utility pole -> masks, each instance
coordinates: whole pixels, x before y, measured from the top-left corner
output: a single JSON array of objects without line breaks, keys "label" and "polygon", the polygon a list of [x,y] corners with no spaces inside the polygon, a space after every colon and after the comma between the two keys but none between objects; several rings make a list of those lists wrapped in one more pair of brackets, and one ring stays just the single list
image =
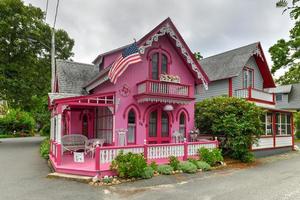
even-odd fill
[{"label": "utility pole", "polygon": [[55,13],[54,21],[51,35],[51,92],[55,93],[54,92],[55,87],[56,71],[55,54],[55,27],[57,18],[59,3],[60,0],[57,0],[56,8]]},{"label": "utility pole", "polygon": [[55,85],[56,68],[55,65],[55,31],[54,26],[51,30],[51,92],[54,93]]}]

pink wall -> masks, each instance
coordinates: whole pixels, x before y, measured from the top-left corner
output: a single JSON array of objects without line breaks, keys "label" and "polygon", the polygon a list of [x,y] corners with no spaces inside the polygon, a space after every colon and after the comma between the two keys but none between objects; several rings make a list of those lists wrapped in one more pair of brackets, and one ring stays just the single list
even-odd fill
[{"label": "pink wall", "polygon": [[[123,74],[118,80],[115,86],[110,81],[103,84],[94,90],[94,93],[100,93],[116,91],[116,98],[120,99],[119,103],[115,117],[115,129],[127,128],[127,119],[122,117],[129,105],[134,104],[139,108],[141,115],[139,120],[139,116],[137,116],[138,121],[137,126],[137,144],[142,144],[146,136],[146,130],[148,113],[145,114],[146,110],[151,104],[147,103],[138,104],[134,98],[133,95],[137,94],[137,88],[136,84],[149,78],[148,76],[149,72],[149,62],[146,57],[148,53],[151,49],[160,47],[170,53],[172,63],[171,63],[170,67],[170,74],[175,75],[179,75],[181,79],[181,84],[188,84],[194,86],[195,81],[193,76],[180,55],[177,52],[166,36],[159,38],[159,41],[154,43],[152,47],[147,49],[145,53],[142,57],[143,61],[139,63],[131,65]],[[172,125],[170,133],[172,134],[174,130],[179,130],[179,122],[176,117],[179,110],[184,107],[188,111],[189,115],[189,122],[187,119],[187,131],[188,131],[194,128],[194,100],[190,104],[186,105],[174,105],[174,110],[172,113],[174,118],[174,122]],[[121,96],[119,91],[120,91],[125,83],[130,89],[130,94],[126,97]],[[113,55],[107,59],[105,58],[106,65],[113,61],[112,57],[113,59],[119,55]],[[192,95],[194,92],[194,87],[192,87]]]}]

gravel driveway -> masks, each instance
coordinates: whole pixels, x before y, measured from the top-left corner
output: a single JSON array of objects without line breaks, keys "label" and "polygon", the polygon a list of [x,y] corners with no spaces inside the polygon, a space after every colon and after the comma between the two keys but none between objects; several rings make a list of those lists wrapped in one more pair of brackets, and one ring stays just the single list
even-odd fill
[{"label": "gravel driveway", "polygon": [[148,200],[165,199],[180,200],[185,199],[189,200],[193,199],[208,200],[234,200],[249,199],[261,200],[277,200],[300,199],[300,153],[293,153],[264,160],[264,164],[254,167],[241,170],[225,170],[193,175],[160,176],[149,180],[133,182],[112,187],[93,187],[86,184],[63,180],[45,178],[49,171],[45,161],[39,157],[38,151],[39,145],[42,140],[41,136],[30,138],[2,139],[0,145],[0,200],[45,200],[65,200],[70,199],[74,200],[103,199],[143,199]]}]

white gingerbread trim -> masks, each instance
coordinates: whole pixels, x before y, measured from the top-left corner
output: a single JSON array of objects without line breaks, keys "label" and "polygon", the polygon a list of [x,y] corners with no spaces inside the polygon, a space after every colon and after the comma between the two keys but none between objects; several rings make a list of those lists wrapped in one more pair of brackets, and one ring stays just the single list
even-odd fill
[{"label": "white gingerbread trim", "polygon": [[251,56],[255,55],[260,57],[262,60],[263,62],[264,60],[264,59],[260,50],[258,46],[257,46],[255,50],[252,52]]},{"label": "white gingerbread trim", "polygon": [[170,26],[168,23],[164,26],[155,34],[149,39],[145,42],[145,44],[140,46],[139,49],[140,54],[144,54],[146,49],[149,47],[151,47],[153,42],[157,42],[160,36],[162,36],[166,34],[169,34],[171,38],[175,40],[176,44],[177,47],[181,49],[181,52],[184,56],[189,64],[190,64],[193,71],[196,72],[198,78],[202,80],[204,88],[207,90],[208,90],[208,84],[197,66],[191,57],[186,50],[181,42],[176,35],[174,31]]}]

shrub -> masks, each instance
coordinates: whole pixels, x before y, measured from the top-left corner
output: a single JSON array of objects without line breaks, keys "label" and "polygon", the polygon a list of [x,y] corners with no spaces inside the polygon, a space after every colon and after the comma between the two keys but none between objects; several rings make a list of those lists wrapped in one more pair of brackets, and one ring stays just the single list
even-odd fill
[{"label": "shrub", "polygon": [[221,150],[217,149],[213,149],[211,150],[203,147],[198,150],[198,153],[200,160],[204,161],[209,164],[209,165],[214,166],[219,162],[223,161],[223,157],[221,153]]},{"label": "shrub", "polygon": [[206,171],[210,170],[211,167],[207,162],[203,161],[199,161],[195,159],[191,158],[189,158],[188,161],[194,164],[195,166],[196,164],[197,169],[203,169],[201,170]]},{"label": "shrub", "polygon": [[153,171],[152,167],[148,166],[146,168],[145,166],[142,176],[142,178],[147,179],[149,179],[153,177],[154,175],[154,169]]},{"label": "shrub", "polygon": [[169,165],[159,165],[157,169],[157,171],[161,174],[168,175],[172,174],[173,170],[174,171],[173,167],[172,167]]},{"label": "shrub", "polygon": [[195,120],[197,128],[204,134],[212,134],[219,137],[224,138],[220,146],[224,155],[227,155],[235,159],[244,160],[243,158],[250,152],[250,147],[257,142],[258,139],[263,132],[261,118],[265,114],[263,110],[254,104],[238,98],[230,97],[216,97],[214,98],[210,98],[196,104],[195,115]]},{"label": "shrub", "polygon": [[0,118],[0,134],[11,134],[15,133],[17,134],[26,136],[27,135],[33,135],[35,126],[35,121],[32,116],[28,113],[20,110],[10,109],[6,115],[2,118]]},{"label": "shrub", "polygon": [[294,113],[294,118],[295,130],[296,130],[295,134],[298,140],[299,138],[300,140],[300,112],[296,112],[298,113]]},{"label": "shrub", "polygon": [[247,152],[249,153],[246,153],[242,155],[240,160],[243,162],[247,163],[252,162],[255,160],[254,154],[251,152]]},{"label": "shrub", "polygon": [[158,167],[157,163],[154,161],[152,161],[150,165],[151,168],[155,171],[157,171]]},{"label": "shrub", "polygon": [[173,156],[170,156],[169,159],[169,164],[172,168],[173,167],[174,170],[178,170],[179,168],[179,164],[180,162],[177,157]]},{"label": "shrub", "polygon": [[183,162],[179,164],[179,167],[183,172],[188,173],[196,173],[197,171],[197,166],[191,162],[186,161],[188,162]]},{"label": "shrub", "polygon": [[207,162],[203,161],[198,161],[197,160],[196,165],[198,169],[202,169],[204,171],[208,171],[212,168],[211,167]]},{"label": "shrub", "polygon": [[40,146],[40,156],[44,158],[45,159],[49,159],[50,142],[49,138],[47,138],[43,140]]},{"label": "shrub", "polygon": [[43,136],[49,136],[50,134],[50,123],[49,123],[45,125],[44,125],[40,131],[40,135]]},{"label": "shrub", "polygon": [[111,166],[110,166],[112,170],[116,171],[119,177],[126,178],[138,177],[142,177],[142,175],[144,172],[145,167],[147,167],[147,164],[145,159],[143,155],[141,154],[134,154],[130,152],[125,154],[123,153],[125,152],[121,151],[120,152],[117,156],[112,162]]}]

